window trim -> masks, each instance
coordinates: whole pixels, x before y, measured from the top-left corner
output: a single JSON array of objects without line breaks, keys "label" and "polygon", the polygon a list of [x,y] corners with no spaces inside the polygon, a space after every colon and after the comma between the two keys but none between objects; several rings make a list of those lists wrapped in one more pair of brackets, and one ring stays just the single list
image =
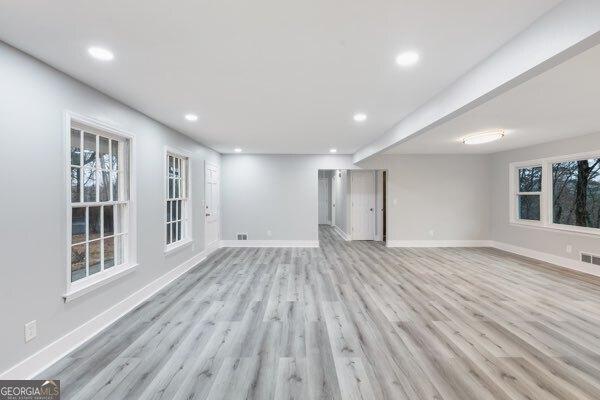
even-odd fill
[{"label": "window trim", "polygon": [[[600,236],[600,229],[596,228],[583,227],[554,223],[552,165],[559,162],[574,161],[586,159],[600,158],[600,150],[543,158],[526,161],[514,162],[509,164],[509,221],[511,225],[525,226],[579,234]],[[518,170],[527,167],[534,167],[537,166],[542,166],[542,190],[540,193],[540,221],[522,220],[518,218],[518,214],[516,198],[519,193],[517,188],[518,182]],[[537,194],[533,192],[530,194]]]},{"label": "window trim", "polygon": [[[64,178],[65,186],[65,204],[66,240],[64,248],[65,252],[64,260],[66,268],[65,272],[66,288],[62,297],[66,303],[79,297],[134,270],[137,265],[137,228],[136,175],[135,162],[136,158],[135,141],[135,135],[121,129],[117,128],[95,118],[75,113],[67,110],[64,114],[64,157],[62,161],[65,174]],[[90,128],[90,132],[110,137],[114,137],[129,140],[129,172],[128,229],[126,237],[127,245],[128,262],[120,266],[115,266],[71,283],[71,231],[72,227],[70,223],[72,210],[71,197],[71,167],[70,150],[71,128],[77,125],[83,125]]]},{"label": "window trim", "polygon": [[[544,194],[544,189],[546,186],[545,178],[546,176],[543,163],[538,160],[536,160],[529,162],[520,162],[511,164],[510,181],[510,194],[511,214],[510,212],[511,223],[514,223],[531,226],[542,226],[545,218],[546,207],[545,204],[546,200]],[[540,192],[522,192],[518,189],[519,185],[519,170],[526,168],[534,168],[537,167],[542,167],[542,187]],[[528,220],[519,218],[519,211],[517,206],[519,195],[538,195],[540,199],[540,220]]]},{"label": "window trim", "polygon": [[[192,193],[192,153],[186,150],[170,146],[164,146],[163,159],[163,196],[161,209],[163,210],[162,227],[162,237],[164,248],[164,254],[169,255],[193,243],[193,228]],[[185,202],[185,215],[187,215],[184,232],[187,236],[176,242],[167,245],[167,240],[165,227],[167,224],[167,216],[165,210],[165,204],[168,200],[168,181],[169,177],[167,172],[168,164],[168,158],[169,154],[177,157],[186,159],[186,189],[187,198]]]}]

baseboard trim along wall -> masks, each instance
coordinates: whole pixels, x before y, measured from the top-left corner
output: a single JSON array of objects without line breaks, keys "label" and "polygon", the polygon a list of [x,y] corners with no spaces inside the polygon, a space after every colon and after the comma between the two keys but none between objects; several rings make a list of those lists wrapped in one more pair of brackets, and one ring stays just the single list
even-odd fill
[{"label": "baseboard trim along wall", "polygon": [[350,236],[346,233],[340,228],[336,225],[332,225],[336,233],[346,241],[350,241]]},{"label": "baseboard trim along wall", "polygon": [[285,247],[293,247],[306,248],[319,247],[319,242],[311,240],[223,240],[220,247],[278,247],[276,248]]},{"label": "baseboard trim along wall", "polygon": [[[209,252],[203,251],[161,276],[112,307],[96,316],[22,361],[0,374],[0,379],[31,379],[41,372],[116,321],[185,273],[207,258]],[[217,248],[216,246],[211,252]]]},{"label": "baseboard trim along wall", "polygon": [[600,277],[600,269],[593,265],[586,264],[577,260],[572,259],[551,254],[529,249],[501,242],[491,241],[491,247],[511,253],[556,265],[565,268],[591,275]]},{"label": "baseboard trim along wall", "polygon": [[415,248],[440,247],[492,247],[492,242],[487,240],[391,240],[386,242],[386,247],[411,247]]}]

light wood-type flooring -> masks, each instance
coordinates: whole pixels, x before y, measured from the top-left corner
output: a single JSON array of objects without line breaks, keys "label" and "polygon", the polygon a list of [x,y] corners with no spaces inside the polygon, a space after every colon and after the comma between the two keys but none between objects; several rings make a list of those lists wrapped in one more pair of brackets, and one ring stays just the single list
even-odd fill
[{"label": "light wood-type flooring", "polygon": [[600,399],[600,281],[493,249],[441,248],[387,248],[376,242],[343,242],[330,227],[320,227],[320,248],[230,248],[217,250],[209,258],[117,322],[41,374],[40,378],[60,379],[64,399],[308,399],[476,399]]}]

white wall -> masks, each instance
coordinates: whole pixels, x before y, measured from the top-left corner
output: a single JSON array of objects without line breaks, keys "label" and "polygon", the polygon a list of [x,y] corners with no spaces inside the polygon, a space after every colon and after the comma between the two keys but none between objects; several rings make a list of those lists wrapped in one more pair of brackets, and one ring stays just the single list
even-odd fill
[{"label": "white wall", "polygon": [[[0,308],[2,319],[0,333],[0,373],[97,315],[203,250],[204,244],[204,224],[201,212],[196,212],[193,223],[194,244],[166,257],[163,252],[164,174],[164,145],[191,150],[193,208],[201,211],[204,194],[203,160],[220,163],[218,154],[132,109],[0,42],[0,185],[2,192],[0,199],[0,251],[2,255],[0,285]],[[139,269],[69,303],[64,303],[62,296],[66,289],[66,243],[65,152],[63,120],[65,110],[102,120],[118,128],[136,134],[137,169],[138,255]],[[38,337],[28,343],[24,342],[24,323],[37,319]]]},{"label": "white wall", "polygon": [[476,155],[382,155],[359,164],[362,168],[375,169],[387,169],[387,237],[389,242],[399,241],[448,240],[452,241],[485,240],[489,239],[490,229],[490,217],[489,210],[491,186],[489,180],[490,173],[488,156]]},{"label": "white wall", "polygon": [[[600,237],[596,236],[548,229],[544,229],[513,225],[509,224],[509,165],[513,162],[525,161],[555,156],[559,156],[579,153],[600,150],[600,133],[598,133],[569,139],[495,154],[491,156],[492,170],[492,203],[491,238],[496,241],[532,250],[579,261],[579,251],[586,251],[600,254]],[[572,253],[566,253],[566,245],[573,245]]]},{"label": "white wall", "polygon": [[248,240],[318,240],[318,169],[352,168],[351,156],[334,155],[245,155],[223,155],[222,160],[222,240],[234,240],[237,233],[248,233]]},{"label": "white wall", "polygon": [[[388,240],[489,240],[490,171],[488,158],[484,156],[446,155],[412,155],[408,156],[384,155],[360,164],[365,169],[388,169]],[[223,239],[229,240],[234,239],[237,232],[249,233],[249,239],[262,240],[318,240],[318,188],[317,178],[319,169],[357,169],[348,156],[241,155],[224,155],[222,163]],[[342,226],[344,206],[336,204],[336,224],[347,233],[350,225]],[[272,236],[266,234],[270,229]]]}]

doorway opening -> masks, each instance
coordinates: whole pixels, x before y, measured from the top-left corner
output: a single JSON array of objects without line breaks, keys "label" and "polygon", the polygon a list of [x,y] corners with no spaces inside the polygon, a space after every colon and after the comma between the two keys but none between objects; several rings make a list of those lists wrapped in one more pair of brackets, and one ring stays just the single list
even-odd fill
[{"label": "doorway opening", "polygon": [[319,236],[326,235],[330,238],[347,241],[356,240],[386,241],[386,216],[387,172],[382,170],[318,170],[318,216]]}]

